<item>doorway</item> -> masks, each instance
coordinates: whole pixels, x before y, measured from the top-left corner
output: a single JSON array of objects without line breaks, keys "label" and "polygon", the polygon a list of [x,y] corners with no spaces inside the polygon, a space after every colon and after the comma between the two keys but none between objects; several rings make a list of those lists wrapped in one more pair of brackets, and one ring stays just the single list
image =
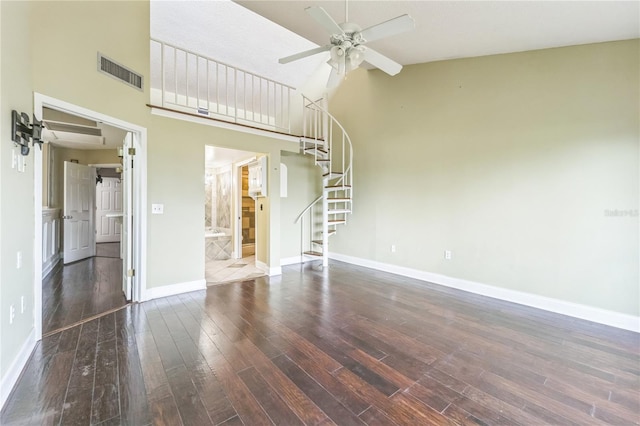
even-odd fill
[{"label": "doorway", "polygon": [[212,285],[239,281],[264,275],[263,271],[257,268],[255,256],[256,235],[255,230],[255,202],[248,194],[247,173],[244,177],[242,171],[246,165],[256,159],[257,153],[209,146],[205,146],[205,277],[208,285]]},{"label": "doorway", "polygon": [[95,256],[105,258],[120,258],[124,255],[121,243],[122,237],[123,190],[122,171],[121,165],[113,164],[95,164],[91,166],[96,167],[96,218],[95,223],[96,245],[96,251]]},{"label": "doorway", "polygon": [[[145,247],[146,220],[143,208],[146,198],[146,183],[143,179],[146,169],[146,129],[40,94],[35,94],[34,113],[49,132],[45,140],[48,146],[42,153],[36,153],[34,158],[36,233],[34,276],[36,301],[35,312],[37,338],[124,307],[130,301],[142,300],[145,272],[143,262]],[[63,262],[66,221],[70,221],[65,199],[64,165],[83,166],[92,173],[90,208],[86,199],[81,199],[82,210],[88,210],[92,225],[84,225],[83,232],[89,231],[82,241],[93,248],[91,255],[74,261]],[[57,254],[58,264],[44,276],[41,269],[43,241],[43,211],[59,210],[61,224],[59,229],[60,249]],[[105,182],[109,187],[110,199],[95,203]],[[107,207],[103,213],[96,210],[97,206]]]},{"label": "doorway", "polygon": [[239,188],[239,198],[241,222],[239,228],[241,229],[239,242],[241,254],[241,259],[255,254],[256,232],[256,202],[249,194],[249,165],[244,165],[240,168],[241,177],[240,175],[241,184]]}]

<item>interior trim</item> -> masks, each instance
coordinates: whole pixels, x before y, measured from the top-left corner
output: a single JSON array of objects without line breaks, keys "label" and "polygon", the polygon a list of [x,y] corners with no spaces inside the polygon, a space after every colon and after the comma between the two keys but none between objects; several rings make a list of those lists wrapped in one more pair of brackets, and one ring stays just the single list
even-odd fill
[{"label": "interior trim", "polygon": [[166,297],[189,292],[193,291],[204,290],[206,289],[206,280],[203,279],[193,281],[148,288],[146,290],[143,296],[143,300],[146,301],[158,298]]},{"label": "interior trim", "polygon": [[640,334],[640,317],[589,306],[499,287],[424,271],[336,253],[329,253],[329,258],[339,261],[395,274],[469,292],[501,300],[515,303],[606,325],[635,332]]},{"label": "interior trim", "polygon": [[23,344],[18,353],[9,367],[0,384],[0,410],[2,409],[17,382],[31,355],[36,345],[36,332],[35,328],[32,328],[30,334]]}]

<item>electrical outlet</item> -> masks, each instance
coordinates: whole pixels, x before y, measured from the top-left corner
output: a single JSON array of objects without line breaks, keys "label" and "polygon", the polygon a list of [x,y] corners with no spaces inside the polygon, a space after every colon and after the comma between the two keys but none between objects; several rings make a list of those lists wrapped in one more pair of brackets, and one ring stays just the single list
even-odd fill
[{"label": "electrical outlet", "polygon": [[25,305],[24,296],[21,296],[21,314],[24,314],[25,310]]},{"label": "electrical outlet", "polygon": [[9,314],[10,318],[9,319],[9,324],[12,324],[15,317],[15,309],[13,305],[10,306]]},{"label": "electrical outlet", "polygon": [[451,260],[452,258],[452,252],[449,250],[445,250],[444,253],[444,259],[447,260]]},{"label": "electrical outlet", "polygon": [[395,245],[391,245],[390,250],[393,253],[397,252],[396,251],[396,247]]},{"label": "electrical outlet", "polygon": [[20,269],[22,266],[22,255],[21,251],[18,251],[16,257],[16,261],[17,269]]}]

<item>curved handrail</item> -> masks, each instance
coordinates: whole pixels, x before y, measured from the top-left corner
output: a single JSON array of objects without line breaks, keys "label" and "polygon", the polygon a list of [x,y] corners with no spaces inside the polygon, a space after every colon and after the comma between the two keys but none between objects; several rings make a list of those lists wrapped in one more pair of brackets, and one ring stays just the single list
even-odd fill
[{"label": "curved handrail", "polygon": [[307,211],[309,211],[316,203],[324,198],[324,194],[322,194],[319,196],[312,202],[300,213],[296,219],[295,218],[294,224],[297,224]]},{"label": "curved handrail", "polygon": [[[347,174],[352,172],[352,166],[353,150],[352,143],[348,134],[342,125],[331,113],[316,102],[310,99],[303,94],[302,93],[303,100],[310,102],[305,106],[313,105],[317,108],[322,111],[340,128],[348,143],[349,147],[349,161],[348,165],[343,172],[343,176],[339,179],[338,179],[337,183],[343,182],[347,175]],[[328,135],[323,135],[327,138],[328,138]]]}]

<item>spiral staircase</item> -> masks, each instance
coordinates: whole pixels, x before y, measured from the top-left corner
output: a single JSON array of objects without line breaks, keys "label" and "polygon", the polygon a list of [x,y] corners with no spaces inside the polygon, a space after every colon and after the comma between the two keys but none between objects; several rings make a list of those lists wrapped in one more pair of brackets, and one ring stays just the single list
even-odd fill
[{"label": "spiral staircase", "polygon": [[[212,125],[223,123],[233,123],[252,132],[263,130],[279,136],[283,135],[297,139],[292,130],[292,123],[298,124],[299,115],[292,113],[298,111],[299,99],[295,88],[164,41],[151,39],[152,81],[157,82],[151,89],[151,106],[160,114],[183,113],[191,119],[195,116],[211,120]],[[322,193],[300,213],[295,222],[301,225],[301,261],[320,257],[324,266],[328,265],[329,237],[337,232],[341,225],[345,225],[352,210],[352,142],[342,125],[328,112],[326,98],[315,101],[302,94],[302,132],[299,138],[301,153],[313,157],[314,164],[322,170]]]},{"label": "spiral staircase", "polygon": [[353,174],[352,162],[353,152],[351,141],[343,126],[327,111],[325,99],[314,101],[303,95],[304,108],[303,117],[303,135],[300,139],[300,147],[303,154],[312,156],[314,164],[322,170],[322,193],[299,214],[295,222],[301,225],[301,261],[321,257],[323,266],[328,266],[329,237],[337,233],[340,226],[346,224],[349,216],[352,212],[353,196],[352,178]]}]

